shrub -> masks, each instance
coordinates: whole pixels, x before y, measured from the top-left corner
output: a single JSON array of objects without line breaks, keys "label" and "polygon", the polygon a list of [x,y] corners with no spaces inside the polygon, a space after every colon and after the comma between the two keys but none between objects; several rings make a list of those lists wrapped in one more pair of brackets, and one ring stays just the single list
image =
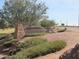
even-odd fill
[{"label": "shrub", "polygon": [[33,47],[27,48],[29,49],[24,49],[16,54],[16,56],[20,56],[21,57],[25,56],[29,58],[33,58],[39,56],[45,55],[51,53],[53,53],[62,49],[66,46],[66,43],[65,42],[61,40],[56,40],[58,41],[50,42],[46,42]]},{"label": "shrub", "polygon": [[0,33],[0,39],[1,41],[3,37],[4,38],[7,34],[4,34]]},{"label": "shrub", "polygon": [[51,42],[52,48],[53,49],[54,47],[55,51],[53,52],[60,50],[66,46],[66,42],[65,42],[62,40],[55,40],[57,41]]},{"label": "shrub", "polygon": [[1,38],[0,36],[0,45],[3,45],[7,42],[13,41],[14,39],[13,35],[9,34],[4,34],[4,36],[3,34]]},{"label": "shrub", "polygon": [[14,38],[13,40],[7,41],[4,43],[3,42],[3,46],[7,47],[7,48],[12,46],[13,45],[17,42]]},{"label": "shrub", "polygon": [[23,49],[26,48],[32,47],[43,43],[46,42],[47,42],[47,40],[42,38],[32,38],[30,39],[29,39],[24,42],[19,44],[19,47]]}]

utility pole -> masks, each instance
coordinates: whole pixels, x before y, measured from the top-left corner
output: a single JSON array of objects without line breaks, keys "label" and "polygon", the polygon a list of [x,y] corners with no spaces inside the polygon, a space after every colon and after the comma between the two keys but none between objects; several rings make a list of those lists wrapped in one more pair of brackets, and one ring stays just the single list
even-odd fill
[{"label": "utility pole", "polygon": [[66,19],[66,26],[68,26],[68,19]]},{"label": "utility pole", "polygon": [[79,27],[79,15],[78,17],[78,29]]}]

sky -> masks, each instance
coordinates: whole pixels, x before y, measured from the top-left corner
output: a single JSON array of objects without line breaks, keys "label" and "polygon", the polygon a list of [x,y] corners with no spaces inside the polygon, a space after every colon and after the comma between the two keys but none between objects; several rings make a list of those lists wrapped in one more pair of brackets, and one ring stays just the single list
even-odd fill
[{"label": "sky", "polygon": [[[46,6],[48,7],[47,14],[48,15],[50,20],[54,20],[58,23],[60,24],[63,23],[67,25],[75,25],[73,26],[78,25],[78,21],[79,11],[79,0],[43,0],[41,1],[45,2]],[[4,1],[5,0],[0,0],[0,10],[2,8]]]},{"label": "sky", "polygon": [[47,12],[50,19],[53,19],[59,23],[64,23],[70,25],[78,25],[78,21],[79,11],[79,0],[43,0],[46,4],[48,8],[48,12]]},{"label": "sky", "polygon": [[4,0],[0,0],[0,9],[1,9],[4,3]]}]

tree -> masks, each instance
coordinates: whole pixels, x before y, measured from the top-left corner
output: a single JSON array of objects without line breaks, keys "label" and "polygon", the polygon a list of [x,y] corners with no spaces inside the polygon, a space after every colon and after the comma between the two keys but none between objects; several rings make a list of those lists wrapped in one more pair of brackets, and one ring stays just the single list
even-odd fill
[{"label": "tree", "polygon": [[9,23],[6,21],[2,19],[1,21],[0,19],[0,27],[1,29],[8,28],[9,27]]},{"label": "tree", "polygon": [[2,29],[6,28],[10,25],[7,20],[4,20],[4,15],[3,11],[0,10],[0,28]]},{"label": "tree", "polygon": [[5,28],[5,25],[4,20],[0,20],[0,28],[3,29]]},{"label": "tree", "polygon": [[4,17],[7,19],[8,17],[11,21],[12,19],[14,23],[17,23],[18,21],[22,23],[23,21],[23,23],[27,23],[28,26],[29,24],[29,26],[34,24],[38,22],[38,20],[40,20],[44,14],[46,14],[47,7],[46,7],[44,3],[38,2],[38,0],[9,0],[7,1],[6,1],[3,9],[4,11],[4,15],[5,13],[7,17]]},{"label": "tree", "polygon": [[[17,36],[17,32],[21,30],[19,30],[20,24],[23,28],[23,24],[27,24],[25,25],[30,26],[38,24],[39,21],[43,16],[46,12],[47,8],[44,3],[38,2],[38,0],[6,0],[3,8],[3,12],[4,18],[11,22],[14,26],[16,28],[15,31],[16,35],[14,36]],[[22,30],[23,32],[24,34],[24,30]]]},{"label": "tree", "polygon": [[64,22],[63,24],[62,22],[61,26],[65,26]]},{"label": "tree", "polygon": [[55,20],[42,20],[41,22],[41,26],[47,29],[47,32],[49,32],[51,27],[57,24],[53,21]]}]

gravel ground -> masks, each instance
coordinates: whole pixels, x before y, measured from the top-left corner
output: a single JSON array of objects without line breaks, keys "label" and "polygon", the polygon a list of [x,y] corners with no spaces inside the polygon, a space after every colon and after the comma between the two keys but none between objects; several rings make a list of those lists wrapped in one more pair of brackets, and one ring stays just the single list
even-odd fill
[{"label": "gravel ground", "polygon": [[52,53],[45,56],[42,56],[34,59],[59,59],[60,56],[66,51],[72,48],[78,43],[79,43],[79,28],[68,28],[68,31],[60,33],[50,34],[49,34],[45,36],[48,40],[49,41],[53,41],[59,39],[59,40],[63,40],[67,42],[67,46],[62,50],[55,53]]}]

